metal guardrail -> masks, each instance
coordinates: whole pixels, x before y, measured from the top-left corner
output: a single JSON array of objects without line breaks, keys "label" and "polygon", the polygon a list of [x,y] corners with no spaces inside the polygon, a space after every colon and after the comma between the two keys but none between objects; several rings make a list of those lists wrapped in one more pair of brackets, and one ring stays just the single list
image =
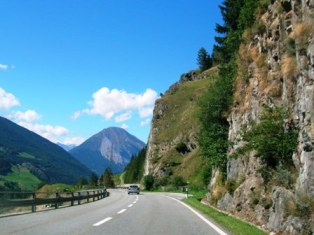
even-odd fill
[{"label": "metal guardrail", "polygon": [[[31,206],[32,212],[36,212],[36,207],[42,205],[51,205],[57,209],[59,208],[59,206],[66,202],[70,202],[70,206],[74,206],[75,204],[80,205],[83,200],[86,200],[87,203],[91,201],[99,200],[109,196],[109,192],[105,188],[100,190],[93,190],[83,191],[72,193],[61,193],[57,192],[54,196],[48,198],[38,197],[39,195],[35,193],[25,192],[0,192],[0,207],[20,207]],[[14,197],[20,197],[25,196],[28,198],[20,199],[6,199],[2,197],[10,197],[11,194]]]}]

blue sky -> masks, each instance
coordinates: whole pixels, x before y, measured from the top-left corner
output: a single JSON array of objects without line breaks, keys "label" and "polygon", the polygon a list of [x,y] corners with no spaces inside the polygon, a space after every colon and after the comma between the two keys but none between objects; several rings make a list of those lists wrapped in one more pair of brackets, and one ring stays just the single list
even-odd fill
[{"label": "blue sky", "polygon": [[221,23],[221,17],[218,6],[222,0],[66,0],[30,0],[26,1],[14,0],[0,0],[0,115],[5,117],[55,142],[78,144],[105,128],[113,126],[122,127],[143,141],[147,143],[154,101],[174,83],[179,80],[181,74],[197,68],[197,52],[202,46],[211,52],[214,41],[216,23]]}]

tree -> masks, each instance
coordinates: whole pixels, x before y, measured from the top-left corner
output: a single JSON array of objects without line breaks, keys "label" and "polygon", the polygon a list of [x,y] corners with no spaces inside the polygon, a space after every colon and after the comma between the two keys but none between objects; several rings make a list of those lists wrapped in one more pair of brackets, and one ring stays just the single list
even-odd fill
[{"label": "tree", "polygon": [[146,154],[146,147],[142,149],[137,155],[134,156],[133,155],[131,160],[125,169],[124,180],[125,183],[133,183],[140,182],[143,176],[144,166]]},{"label": "tree", "polygon": [[205,48],[201,48],[198,53],[198,57],[197,59],[199,67],[201,71],[204,71],[212,67],[212,59],[211,57],[207,52]]},{"label": "tree", "polygon": [[226,172],[228,141],[228,136],[229,124],[226,115],[232,103],[233,85],[233,78],[235,77],[236,69],[235,63],[229,63],[231,64],[221,65],[219,76],[213,78],[213,82],[204,96],[200,100],[199,104],[200,106],[199,119],[201,126],[199,141],[202,154],[208,161],[210,168],[216,167],[220,169],[222,173],[226,174]]},{"label": "tree", "polygon": [[110,168],[106,168],[106,169],[103,174],[100,178],[100,184],[106,187],[107,188],[113,188],[115,186],[112,176],[112,172]]},{"label": "tree", "polygon": [[77,186],[80,188],[84,187],[83,186],[88,184],[88,180],[86,178],[82,177],[80,177],[77,182]]},{"label": "tree", "polygon": [[155,182],[153,175],[148,175],[144,177],[144,183],[145,189],[150,191],[151,189],[152,191],[154,184],[154,180]]},{"label": "tree", "polygon": [[97,174],[93,172],[90,178],[90,185],[93,186],[97,186],[98,182],[98,178]]},{"label": "tree", "polygon": [[216,32],[221,35],[215,37],[216,44],[213,50],[213,56],[214,64],[228,63],[238,49],[241,42],[242,35],[245,29],[249,28],[254,24],[256,15],[256,7],[263,5],[259,1],[253,0],[224,0],[220,8],[223,20],[223,24],[216,24]]}]

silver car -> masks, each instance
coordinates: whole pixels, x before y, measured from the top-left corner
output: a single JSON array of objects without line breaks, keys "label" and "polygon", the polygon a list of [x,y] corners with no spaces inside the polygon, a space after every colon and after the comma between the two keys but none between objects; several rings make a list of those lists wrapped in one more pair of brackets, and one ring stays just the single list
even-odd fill
[{"label": "silver car", "polygon": [[128,194],[139,194],[140,192],[140,188],[136,185],[130,185],[128,188]]}]

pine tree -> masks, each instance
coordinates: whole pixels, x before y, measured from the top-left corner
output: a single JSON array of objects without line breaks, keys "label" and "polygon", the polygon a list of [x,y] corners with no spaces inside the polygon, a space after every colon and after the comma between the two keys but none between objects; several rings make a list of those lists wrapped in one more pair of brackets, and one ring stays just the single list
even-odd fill
[{"label": "pine tree", "polygon": [[90,178],[90,185],[93,186],[97,186],[98,182],[98,178],[97,174],[93,173],[92,174]]},{"label": "pine tree", "polygon": [[239,46],[242,33],[239,27],[239,18],[241,11],[242,7],[245,3],[245,0],[225,0],[220,7],[221,12],[224,24],[216,24],[216,32],[220,34],[220,36],[216,36],[214,40],[218,43],[214,47],[214,53],[213,57],[215,61],[215,64],[220,63],[227,63],[232,57],[234,53],[238,48]]},{"label": "pine tree", "polygon": [[115,186],[112,176],[112,172],[110,168],[106,168],[106,169],[100,179],[100,184],[106,187],[107,188],[113,188]]},{"label": "pine tree", "polygon": [[201,48],[198,53],[198,57],[197,60],[199,67],[201,71],[204,71],[212,67],[212,59],[211,57],[207,52],[205,48]]}]

